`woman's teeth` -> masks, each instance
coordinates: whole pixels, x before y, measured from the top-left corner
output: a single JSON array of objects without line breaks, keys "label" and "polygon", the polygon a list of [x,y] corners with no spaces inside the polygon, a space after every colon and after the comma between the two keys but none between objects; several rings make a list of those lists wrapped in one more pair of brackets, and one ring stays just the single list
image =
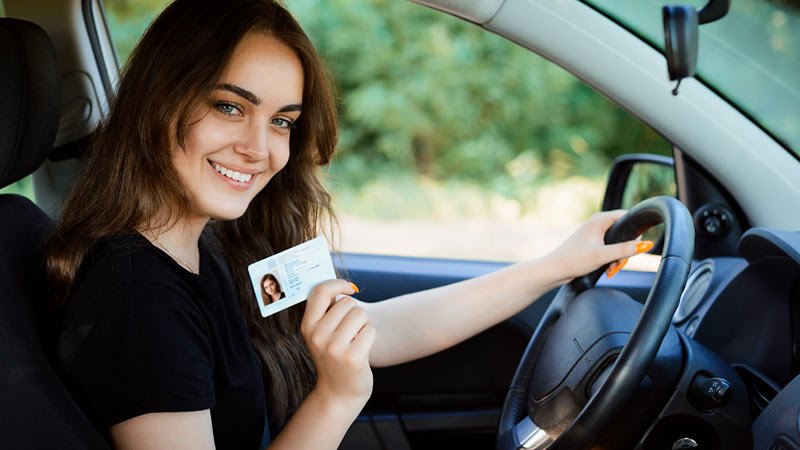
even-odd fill
[{"label": "woman's teeth", "polygon": [[252,178],[253,174],[245,174],[228,169],[214,162],[213,165],[214,169],[222,175],[234,180],[245,183],[249,182]]}]

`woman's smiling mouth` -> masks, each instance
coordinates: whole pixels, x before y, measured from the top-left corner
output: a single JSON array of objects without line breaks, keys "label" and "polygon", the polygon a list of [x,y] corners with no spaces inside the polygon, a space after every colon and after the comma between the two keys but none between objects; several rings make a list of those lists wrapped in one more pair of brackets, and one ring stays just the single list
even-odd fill
[{"label": "woman's smiling mouth", "polygon": [[209,163],[214,170],[220,175],[225,177],[230,180],[245,184],[249,184],[252,179],[256,175],[261,172],[249,171],[238,171],[227,167],[215,162],[208,160]]}]

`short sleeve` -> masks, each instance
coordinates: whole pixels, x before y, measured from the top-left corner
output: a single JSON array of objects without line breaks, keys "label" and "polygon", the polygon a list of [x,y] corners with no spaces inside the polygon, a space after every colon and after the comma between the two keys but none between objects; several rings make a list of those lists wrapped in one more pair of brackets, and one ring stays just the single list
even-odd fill
[{"label": "short sleeve", "polygon": [[116,289],[96,300],[104,302],[103,313],[98,316],[75,358],[70,371],[70,377],[83,400],[89,403],[87,410],[94,411],[96,422],[109,426],[143,414],[158,412],[194,411],[213,408],[215,402],[213,372],[214,363],[208,328],[195,299],[173,287],[155,282],[147,282]]}]

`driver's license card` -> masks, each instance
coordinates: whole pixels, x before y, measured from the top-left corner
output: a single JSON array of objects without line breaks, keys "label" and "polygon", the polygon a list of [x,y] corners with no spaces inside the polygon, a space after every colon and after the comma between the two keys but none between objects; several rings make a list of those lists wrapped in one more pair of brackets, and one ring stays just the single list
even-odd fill
[{"label": "driver's license card", "polygon": [[337,278],[328,248],[328,244],[323,235],[274,255],[249,265],[248,269],[257,302],[262,316],[266,317],[294,305],[306,300],[311,290],[320,282]]}]

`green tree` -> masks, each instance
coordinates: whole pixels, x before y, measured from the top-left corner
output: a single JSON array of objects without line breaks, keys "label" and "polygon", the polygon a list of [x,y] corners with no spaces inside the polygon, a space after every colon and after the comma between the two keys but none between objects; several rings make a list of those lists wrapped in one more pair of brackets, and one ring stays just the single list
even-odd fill
[{"label": "green tree", "polygon": [[670,152],[667,142],[568,73],[508,41],[462,21],[407,2],[376,0],[361,2],[356,9],[346,0],[293,0],[288,4],[310,35],[335,75],[341,101],[341,158],[333,170],[354,183],[369,181],[377,168],[437,178],[454,177],[489,184],[508,171],[508,163],[521,155],[546,169],[538,172],[542,177],[560,178],[576,173],[596,176],[606,170],[609,158],[632,151]]}]

